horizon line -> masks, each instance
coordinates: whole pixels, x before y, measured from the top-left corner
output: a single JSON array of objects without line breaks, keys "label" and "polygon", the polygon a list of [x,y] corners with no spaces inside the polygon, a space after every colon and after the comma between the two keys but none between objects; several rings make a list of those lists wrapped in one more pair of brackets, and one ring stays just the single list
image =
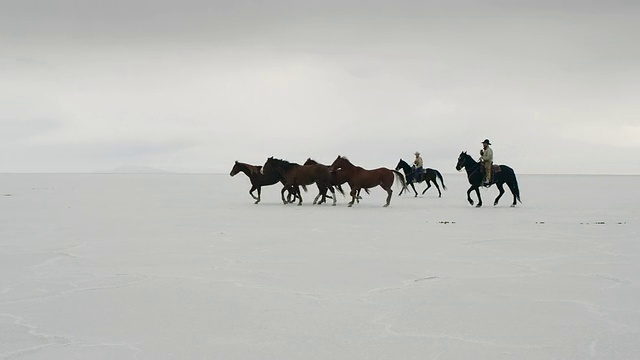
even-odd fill
[{"label": "horizon line", "polygon": [[[228,175],[228,172],[176,172],[170,171],[148,172],[112,172],[104,171],[88,172],[84,171],[80,172],[13,172],[10,171],[6,172],[0,172],[0,175]],[[551,175],[586,176],[640,176],[640,173],[535,173],[521,172],[516,175],[540,175],[544,176]],[[441,172],[442,174],[451,175],[455,175],[459,172]]]}]

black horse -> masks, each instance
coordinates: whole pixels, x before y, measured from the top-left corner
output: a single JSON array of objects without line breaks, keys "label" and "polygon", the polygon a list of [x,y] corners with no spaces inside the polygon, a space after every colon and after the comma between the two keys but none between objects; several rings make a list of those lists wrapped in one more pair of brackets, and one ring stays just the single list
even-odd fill
[{"label": "black horse", "polygon": [[[427,185],[427,188],[423,190],[422,194],[423,196],[431,186],[432,181],[438,191],[440,198],[442,194],[439,186],[436,180],[439,179],[442,184],[443,190],[447,190],[442,177],[441,173],[437,170],[430,168],[426,168],[417,179],[413,168],[406,162],[404,160],[400,159],[395,169],[396,170],[402,169],[405,175],[406,179],[406,183],[411,186],[415,194],[416,198],[418,194],[415,188],[414,183],[420,183],[425,181]],[[399,195],[402,195],[403,189]]]},{"label": "black horse", "polygon": [[[263,166],[249,164],[236,161],[230,173],[230,176],[234,176],[240,172],[244,173],[250,179],[252,186],[249,192],[250,196],[256,200],[254,204],[258,204],[261,200],[261,187],[272,185],[280,182],[284,184],[284,177],[278,173],[263,174],[261,170]],[[296,200],[296,195],[292,189],[289,189],[288,202],[292,202]],[[252,193],[257,190],[257,197]],[[291,199],[293,195],[293,200]]]},{"label": "black horse", "polygon": [[[477,162],[469,155],[465,152],[460,153],[456,166],[456,170],[460,171],[463,167],[467,173],[468,180],[471,186],[467,191],[467,200],[472,206],[474,203],[470,196],[471,191],[475,189],[478,199],[478,203],[476,207],[482,207],[482,200],[480,195],[479,188],[482,184],[484,177],[484,166]],[[520,201],[520,196],[519,189],[515,173],[511,168],[505,165],[494,165],[493,174],[490,185],[496,184],[500,192],[494,201],[494,206],[497,205],[499,200],[505,191],[502,185],[506,183],[513,195],[513,202],[511,207],[516,207],[516,201]]]}]

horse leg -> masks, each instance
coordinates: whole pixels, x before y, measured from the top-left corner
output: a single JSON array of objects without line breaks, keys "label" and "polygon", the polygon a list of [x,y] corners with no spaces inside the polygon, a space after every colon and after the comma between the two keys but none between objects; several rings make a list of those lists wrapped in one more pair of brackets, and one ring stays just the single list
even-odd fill
[{"label": "horse leg", "polygon": [[[318,191],[319,191],[317,196],[314,199],[313,203],[314,205],[318,203],[318,199],[322,196],[322,191],[319,185],[318,187]],[[324,197],[320,202],[320,204],[324,201]]]},{"label": "horse leg", "polygon": [[[383,207],[387,207],[389,206],[393,191],[390,187],[385,188],[385,187],[382,188],[386,191],[387,191],[388,196],[387,196],[385,205],[383,205]],[[417,197],[417,194],[416,195]]]},{"label": "horse leg", "polygon": [[[325,202],[326,202],[326,188],[325,188],[323,193],[323,188],[321,185],[317,184],[318,191],[319,191],[317,196],[314,199],[313,204],[321,204]],[[318,200],[321,196],[320,202],[318,202]]]},{"label": "horse leg", "polygon": [[435,181],[434,179],[434,184],[437,190],[438,190],[439,196],[440,198],[442,194],[438,184],[437,183],[436,179]]},{"label": "horse leg", "polygon": [[255,200],[258,200],[258,196],[257,198],[254,194],[253,196],[253,191],[254,191],[258,188],[254,185],[252,185],[251,189],[249,191],[250,196]]},{"label": "horse leg", "polygon": [[302,198],[299,186],[297,185],[295,185],[295,190],[298,196],[299,202],[298,201],[298,206],[301,206],[302,204]]},{"label": "horse leg", "polygon": [[284,186],[281,191],[281,198],[283,202],[284,205],[288,204],[288,202],[285,198],[284,196],[284,192],[288,190],[290,188],[286,186]]},{"label": "horse leg", "polygon": [[496,183],[496,187],[497,186],[499,190],[499,194],[494,201],[494,206],[496,206],[501,198],[505,192],[503,185],[503,183]]},{"label": "horse leg", "polygon": [[479,187],[475,187],[475,191],[477,195],[478,199],[478,205],[477,203],[476,207],[481,207],[482,205],[482,201],[479,189]]},{"label": "horse leg", "polygon": [[254,204],[258,204],[261,200],[261,187],[257,187],[257,191],[258,195],[255,202],[254,203]]},{"label": "horse leg", "polygon": [[330,190],[332,194],[331,198],[332,196],[333,201],[332,206],[336,206],[336,202],[337,202],[335,191],[333,187],[334,186],[329,186],[329,190]]},{"label": "horse leg", "polygon": [[358,197],[357,193],[358,195],[359,188],[357,188],[353,187],[350,193],[351,197],[352,195],[352,200],[348,203],[348,207],[352,207],[355,201],[356,201]]},{"label": "horse leg", "polygon": [[426,192],[431,186],[431,185],[430,181],[426,181],[427,186],[428,187],[424,189],[422,193],[423,196]]},{"label": "horse leg", "polygon": [[415,195],[413,196],[416,197],[417,197],[418,194],[416,190],[413,182],[411,183],[410,184],[413,190]]},{"label": "horse leg", "polygon": [[[327,185],[324,191],[321,202],[319,203],[326,203],[326,200],[327,198],[331,199],[335,202],[336,201],[334,187],[331,185]],[[327,190],[331,191],[332,195],[328,195],[327,192]]]},{"label": "horse leg", "polygon": [[289,203],[293,203],[297,200],[295,199],[301,199],[301,194],[299,188],[300,187],[297,187],[291,186],[291,191],[293,192],[293,196]]},{"label": "horse leg", "polygon": [[475,190],[474,189],[474,186],[471,186],[467,191],[467,199],[470,204],[470,205],[474,205],[474,201],[471,199],[470,195],[471,191]]},{"label": "horse leg", "polygon": [[[318,185],[319,194],[318,195],[316,198],[316,199],[321,196],[321,200],[317,203],[319,205],[326,202],[327,194],[328,187],[325,185],[321,185],[323,186]],[[316,204],[315,200],[314,203],[315,204]]]}]

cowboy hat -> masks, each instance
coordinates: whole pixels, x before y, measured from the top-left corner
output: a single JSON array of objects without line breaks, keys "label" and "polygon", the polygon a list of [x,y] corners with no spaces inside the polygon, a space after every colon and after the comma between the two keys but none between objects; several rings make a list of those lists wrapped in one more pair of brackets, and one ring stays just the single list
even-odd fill
[{"label": "cowboy hat", "polygon": [[488,143],[486,144],[491,145],[490,141],[487,139],[486,139],[481,143]]},{"label": "cowboy hat", "polygon": [[420,152],[416,151],[414,154],[414,155],[419,156],[420,154]]}]

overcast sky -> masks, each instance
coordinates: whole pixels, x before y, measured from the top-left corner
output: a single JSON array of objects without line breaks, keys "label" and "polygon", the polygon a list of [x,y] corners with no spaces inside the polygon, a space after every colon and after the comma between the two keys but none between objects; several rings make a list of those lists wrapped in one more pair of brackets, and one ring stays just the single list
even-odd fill
[{"label": "overcast sky", "polygon": [[378,1],[368,1],[120,0],[0,0],[0,172],[88,172],[109,170],[124,165],[144,165],[177,172],[229,172],[235,160],[261,165],[269,155],[302,163],[308,156],[329,164],[340,154],[365,167],[394,167],[400,158],[411,161],[415,150],[422,152],[426,166],[453,173],[458,154],[465,149],[477,157],[483,138],[492,140],[496,163],[508,164],[520,173],[601,173],[640,174],[640,1]]}]

